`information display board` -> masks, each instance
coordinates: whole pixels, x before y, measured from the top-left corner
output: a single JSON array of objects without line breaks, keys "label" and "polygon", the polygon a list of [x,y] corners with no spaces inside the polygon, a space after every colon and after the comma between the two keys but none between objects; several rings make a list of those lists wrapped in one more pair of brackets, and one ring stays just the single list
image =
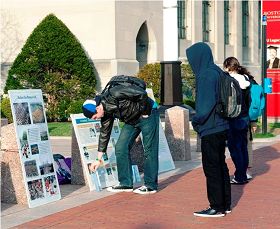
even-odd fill
[{"label": "information display board", "polygon": [[[173,159],[171,155],[170,149],[164,132],[164,131],[160,121],[159,124],[159,170],[158,172],[160,173],[175,169],[175,167]],[[146,90],[149,97],[153,99],[155,101],[154,95],[152,89],[148,88]],[[142,135],[141,136],[142,138]]]},{"label": "information display board", "polygon": [[31,208],[61,199],[61,195],[57,178],[54,168],[54,162],[53,155],[51,151],[47,121],[44,108],[42,93],[42,91],[38,89],[30,89],[26,90],[9,90],[8,92],[11,103],[11,107],[16,133],[17,142],[18,146],[25,187],[27,195],[28,205]]},{"label": "information display board", "polygon": [[83,166],[88,182],[91,191],[94,190],[99,191],[103,188],[111,186],[118,184],[118,180],[116,160],[115,153],[115,145],[119,137],[120,131],[118,120],[114,121],[113,127],[109,143],[107,148],[107,152],[103,156],[103,161],[96,173],[91,173],[88,168],[90,164],[96,160],[98,152],[98,142],[100,131],[101,125],[100,120],[92,120],[87,118],[82,114],[72,114],[71,117],[79,148],[81,154],[81,158]]}]

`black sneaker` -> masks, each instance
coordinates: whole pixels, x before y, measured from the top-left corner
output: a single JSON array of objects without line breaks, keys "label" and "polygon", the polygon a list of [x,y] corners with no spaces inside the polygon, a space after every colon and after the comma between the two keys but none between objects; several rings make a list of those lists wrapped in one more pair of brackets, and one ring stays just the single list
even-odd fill
[{"label": "black sneaker", "polygon": [[157,190],[152,189],[145,186],[142,186],[138,188],[133,191],[134,193],[141,194],[153,194],[157,192]]},{"label": "black sneaker", "polygon": [[225,212],[219,211],[216,210],[211,208],[210,206],[209,208],[198,212],[194,212],[194,215],[200,217],[223,217],[225,216]]},{"label": "black sneaker", "polygon": [[131,192],[133,191],[133,187],[126,186],[120,185],[114,185],[116,186],[109,187],[108,186],[107,191],[114,192]]}]

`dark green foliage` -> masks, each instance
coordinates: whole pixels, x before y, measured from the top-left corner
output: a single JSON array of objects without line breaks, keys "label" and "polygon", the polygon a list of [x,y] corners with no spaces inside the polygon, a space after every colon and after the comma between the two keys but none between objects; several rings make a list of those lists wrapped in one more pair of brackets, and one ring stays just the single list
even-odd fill
[{"label": "dark green foliage", "polygon": [[63,120],[69,116],[67,110],[70,103],[92,97],[95,92],[96,81],[95,77],[93,64],[89,61],[81,45],[67,27],[54,15],[50,14],[37,26],[27,40],[21,52],[15,60],[9,72],[6,84],[5,91],[12,89],[29,88],[37,88],[42,89],[44,95],[47,99],[47,106],[48,118],[51,120]]},{"label": "dark green foliage", "polygon": [[10,99],[8,98],[2,98],[1,101],[1,116],[2,118],[6,118],[8,119],[8,123],[12,123],[13,121],[11,107],[10,103]]},{"label": "dark green foliage", "polygon": [[[156,63],[152,64],[148,64],[143,67],[136,76],[142,79],[147,83],[147,87],[153,89],[154,95],[157,101],[159,101],[160,95],[160,77],[161,79],[160,70],[160,65],[159,63]],[[181,64],[182,87],[182,89],[183,94],[191,101],[194,100],[195,94],[195,77],[189,64]],[[189,105],[193,107],[192,105],[188,104]]]},{"label": "dark green foliage", "polygon": [[195,101],[191,99],[185,99],[184,98],[183,103],[190,106],[194,109],[195,109]]},{"label": "dark green foliage", "polygon": [[184,93],[186,97],[191,99],[194,100],[195,96],[195,77],[192,70],[190,65],[188,64],[181,64],[181,72],[183,88],[182,87],[183,95]]},{"label": "dark green foliage", "polygon": [[69,116],[71,114],[82,113],[82,106],[84,102],[84,100],[77,100],[79,101],[74,101],[70,103],[66,111]]},{"label": "dark green foliage", "polygon": [[147,88],[152,88],[153,90],[154,95],[156,99],[160,98],[160,64],[158,63],[155,63],[151,64],[147,64],[142,68],[140,70],[136,76],[144,80],[147,84]]}]

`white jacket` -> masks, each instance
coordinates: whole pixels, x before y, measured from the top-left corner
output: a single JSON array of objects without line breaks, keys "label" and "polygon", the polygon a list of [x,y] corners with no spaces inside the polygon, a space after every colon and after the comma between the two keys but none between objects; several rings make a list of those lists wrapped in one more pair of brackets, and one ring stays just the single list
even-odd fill
[{"label": "white jacket", "polygon": [[[250,84],[248,76],[244,75],[242,75],[235,73],[230,73],[230,75],[238,81],[241,89],[245,89],[250,86]],[[247,80],[244,78],[247,77]]]}]

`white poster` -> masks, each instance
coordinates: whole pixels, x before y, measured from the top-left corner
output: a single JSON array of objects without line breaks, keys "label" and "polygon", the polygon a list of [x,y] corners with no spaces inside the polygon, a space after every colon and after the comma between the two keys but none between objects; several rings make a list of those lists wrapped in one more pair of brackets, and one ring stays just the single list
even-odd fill
[{"label": "white poster", "polygon": [[38,89],[29,89],[27,90],[10,90],[8,91],[11,103],[12,112],[16,133],[17,140],[22,168],[25,187],[26,189],[28,204],[30,208],[38,206],[61,199],[61,195],[58,182],[54,168],[54,161],[50,146],[48,129],[43,100],[42,91]]},{"label": "white poster", "polygon": [[[159,170],[158,172],[160,173],[175,169],[174,161],[173,160],[167,141],[165,134],[162,127],[161,122],[159,122]],[[148,88],[146,90],[149,97],[153,99],[155,101],[154,95],[152,89]],[[141,137],[142,139],[142,134]]]},{"label": "white poster", "polygon": [[72,114],[71,117],[80,151],[82,160],[83,167],[88,180],[89,186],[91,191],[94,190],[99,191],[103,188],[111,186],[118,184],[118,180],[116,160],[115,153],[115,145],[118,139],[120,132],[119,124],[117,120],[114,121],[113,127],[109,143],[107,148],[107,152],[103,154],[102,163],[97,172],[92,174],[87,167],[97,158],[98,150],[98,142],[100,131],[101,125],[100,120],[93,120],[85,118],[83,114]]}]

